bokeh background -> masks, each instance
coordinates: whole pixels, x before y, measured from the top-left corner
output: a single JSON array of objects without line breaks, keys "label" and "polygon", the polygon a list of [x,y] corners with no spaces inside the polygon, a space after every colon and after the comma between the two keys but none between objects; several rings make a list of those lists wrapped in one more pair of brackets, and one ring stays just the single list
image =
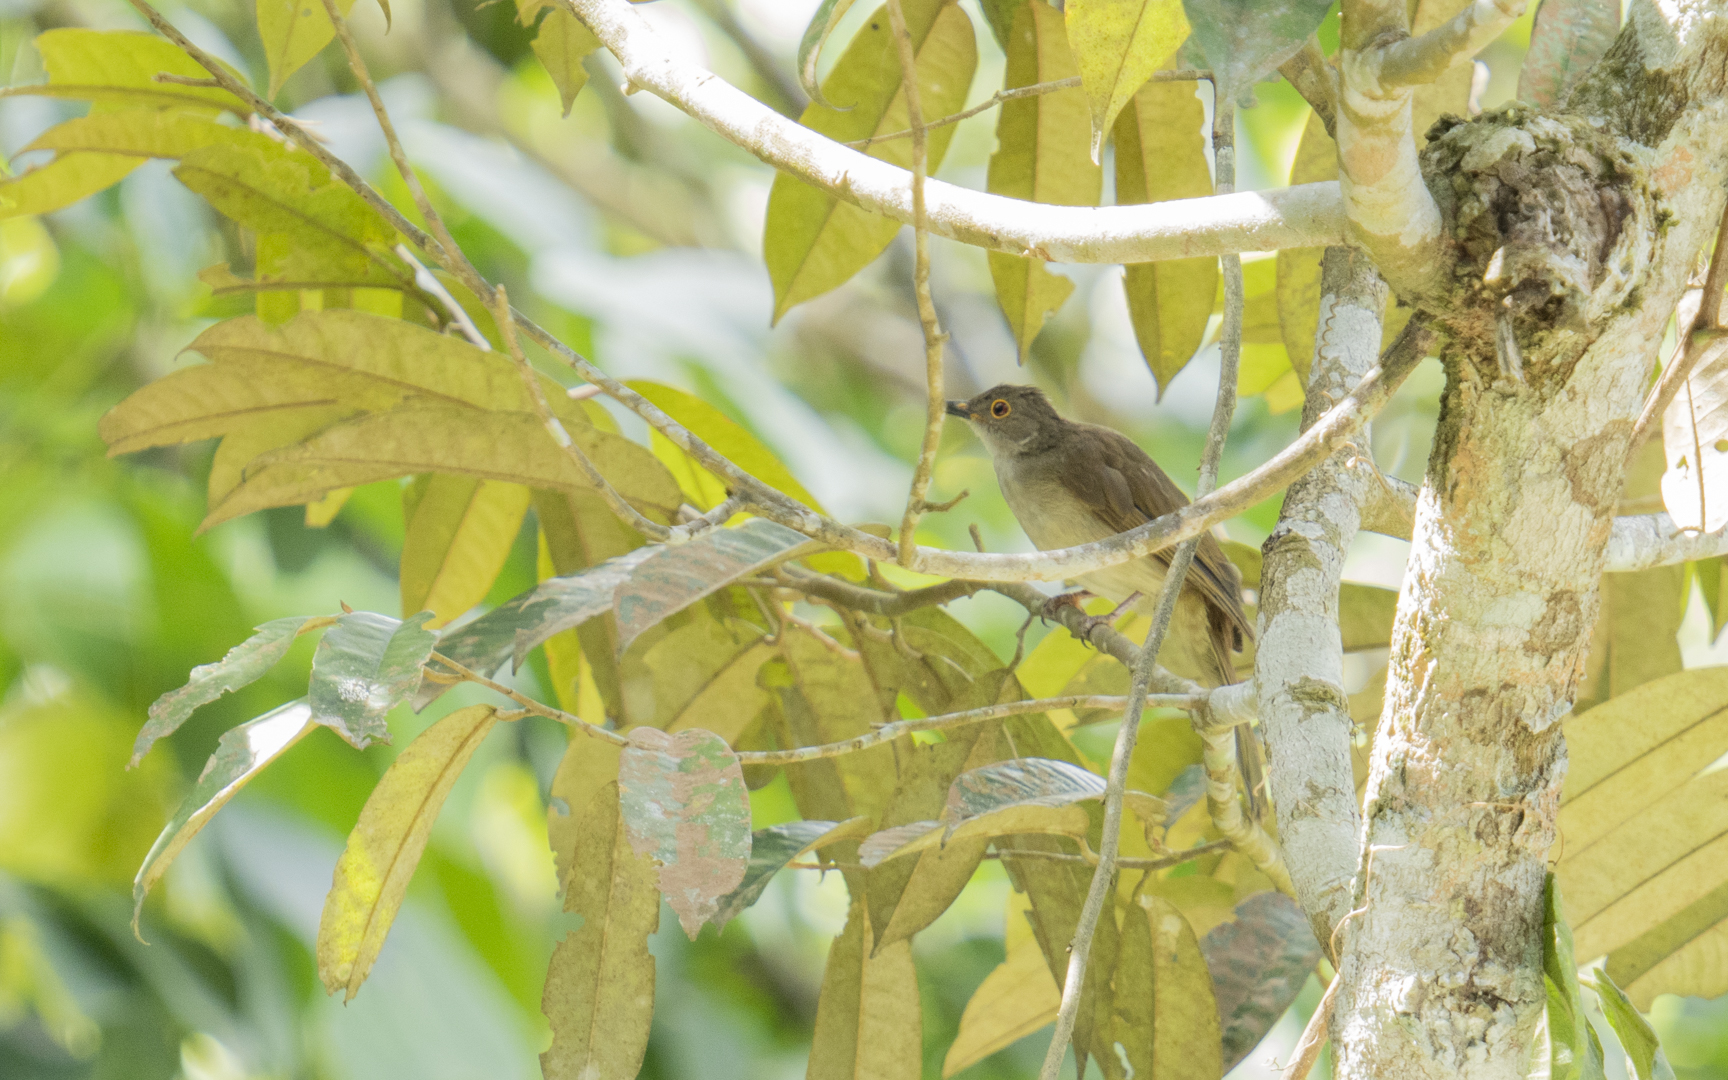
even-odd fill
[{"label": "bokeh background", "polygon": [[[196,271],[229,258],[240,238],[154,161],[108,192],[50,217],[0,220],[0,1078],[432,1080],[533,1077],[548,1033],[537,1006],[548,953],[564,927],[546,838],[544,795],[567,739],[559,726],[531,719],[495,731],[455,788],[370,984],[345,1008],[318,987],[309,948],[342,839],[394,750],[355,751],[321,730],[268,769],[187,850],[144,911],[145,946],[129,930],[131,876],[224,729],[304,692],[309,643],[262,682],[208,707],[132,772],[123,768],[148,703],[270,618],[353,607],[395,613],[402,521],[399,484],[363,487],[325,528],[309,528],[299,508],[266,512],[200,533],[209,444],[107,459],[96,420],[133,389],[193,359],[180,351],[207,324],[240,310],[210,297]],[[506,1],[394,0],[391,31],[370,0],[359,0],[352,20],[408,148],[475,263],[534,316],[616,376],[657,379],[697,393],[760,436],[831,510],[852,521],[897,521],[922,426],[922,362],[906,235],[860,278],[770,326],[771,291],[758,254],[770,170],[649,95],[624,96],[614,63],[600,54],[568,119]],[[655,1025],[643,1076],[719,1079],[801,1077],[828,940],[845,921],[840,879],[786,872],[742,919],[689,943],[668,916],[652,945],[659,967]],[[1038,382],[1073,416],[1126,429],[1190,487],[1216,382],[1216,349],[1208,346],[1159,401],[1130,330],[1117,267],[1060,267],[1078,287],[1020,369],[981,252],[936,240],[934,291],[950,341],[950,395],[964,397],[1000,381]],[[936,1077],[968,996],[1000,958],[1006,880],[989,861],[962,900],[917,940],[928,1076]],[[745,42],[759,43],[786,68],[817,0],[664,0],[644,9],[680,53],[773,102],[776,90],[746,59]],[[371,116],[334,48],[289,80],[280,100],[393,197],[402,195]],[[975,522],[991,551],[1026,548],[978,446],[958,425],[946,437],[933,498],[972,492],[953,512],[926,519],[925,541],[966,548]],[[0,0],[0,80],[16,86],[42,77],[30,39],[49,27],[142,27],[121,0]],[[1286,183],[1307,110],[1287,85],[1265,84],[1238,118],[1242,188]],[[1682,1080],[1728,1076],[1728,1001],[1662,998],[1653,1017]],[[1421,479],[1441,375],[1430,362],[1374,427],[1375,456],[1389,474]],[[165,12],[198,43],[262,81],[264,67],[249,4],[199,0]],[[1225,458],[1225,478],[1248,471],[1292,438],[1297,416],[1276,392],[1245,398]],[[0,149],[15,172],[33,163],[17,149],[83,105],[18,96],[0,99]],[[940,177],[982,188],[995,118],[962,124]],[[988,592],[951,609],[1007,657],[1024,613]],[[1510,98],[1529,30],[1528,15],[1486,52],[1485,107]],[[1287,1054],[1320,992],[1316,982],[1234,1077],[1266,1076]],[[1347,577],[1397,587],[1406,545],[1366,535],[1353,551]],[[1031,1036],[966,1073],[974,1079],[1034,1076],[1049,1033]],[[491,600],[526,589],[535,576],[532,518]],[[1697,602],[1681,635],[1688,665],[1723,662]],[[975,8],[982,61],[972,100],[1000,86],[1001,58]],[[754,793],[757,828],[795,817],[782,783]],[[1257,545],[1276,519],[1275,499],[1227,525],[1232,538]],[[468,697],[453,692],[425,714],[392,716],[396,746]],[[1249,262],[1249,284],[1271,282],[1270,265]],[[545,686],[532,664],[519,678],[530,693]],[[859,4],[835,40],[868,14]]]}]

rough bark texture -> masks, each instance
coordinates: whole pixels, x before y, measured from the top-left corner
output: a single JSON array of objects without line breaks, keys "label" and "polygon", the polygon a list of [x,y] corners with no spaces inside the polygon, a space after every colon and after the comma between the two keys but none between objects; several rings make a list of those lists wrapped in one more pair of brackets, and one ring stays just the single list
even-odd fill
[{"label": "rough bark texture", "polygon": [[1544,1000],[1540,940],[1542,889],[1566,760],[1559,722],[1570,710],[1598,607],[1598,588],[1627,443],[1663,330],[1695,257],[1718,217],[1728,156],[1722,98],[1728,49],[1721,4],[1640,2],[1610,55],[1550,118],[1516,105],[1454,127],[1429,143],[1422,165],[1445,219],[1455,264],[1450,297],[1430,305],[1450,334],[1441,421],[1418,505],[1412,550],[1394,633],[1386,702],[1369,783],[1356,914],[1346,924],[1334,1029],[1340,1077],[1524,1077]]},{"label": "rough bark texture", "polygon": [[[1282,842],[1297,895],[1329,957],[1331,931],[1352,907],[1360,825],[1350,754],[1352,725],[1343,679],[1342,648],[1337,630],[1339,586],[1346,552],[1359,527],[1363,505],[1375,483],[1365,432],[1288,489],[1278,526],[1266,542],[1260,590],[1256,684],[1262,724],[1269,750],[1271,791]],[[1377,362],[1386,288],[1366,254],[1347,248],[1329,248],[1324,256],[1319,324],[1303,420],[1305,428]]]}]

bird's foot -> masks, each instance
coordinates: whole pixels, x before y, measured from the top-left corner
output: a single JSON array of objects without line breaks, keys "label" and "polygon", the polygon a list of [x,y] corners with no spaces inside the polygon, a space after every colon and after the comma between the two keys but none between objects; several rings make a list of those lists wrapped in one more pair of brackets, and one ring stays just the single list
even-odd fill
[{"label": "bird's foot", "polygon": [[1084,602],[1096,595],[1087,590],[1080,589],[1050,597],[1045,601],[1039,615],[1045,622],[1058,621],[1058,613],[1064,607],[1071,607],[1083,611]]},{"label": "bird's foot", "polygon": [[[1098,628],[1111,626],[1143,595],[1137,590],[1106,614],[1094,616],[1081,614],[1070,632],[1084,643],[1090,645],[1092,635]],[[1085,600],[1095,595],[1086,590],[1078,590],[1053,597],[1044,605],[1043,616],[1047,619],[1053,619],[1061,607],[1070,606],[1080,609]]]}]

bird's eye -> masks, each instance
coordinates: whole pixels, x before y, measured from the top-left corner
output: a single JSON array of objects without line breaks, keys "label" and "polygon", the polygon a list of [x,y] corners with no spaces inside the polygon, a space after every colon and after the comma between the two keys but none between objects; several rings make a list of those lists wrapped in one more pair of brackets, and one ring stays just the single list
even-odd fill
[{"label": "bird's eye", "polygon": [[999,419],[1007,417],[1011,411],[1011,406],[1006,400],[998,399],[993,402],[991,409],[991,415]]}]

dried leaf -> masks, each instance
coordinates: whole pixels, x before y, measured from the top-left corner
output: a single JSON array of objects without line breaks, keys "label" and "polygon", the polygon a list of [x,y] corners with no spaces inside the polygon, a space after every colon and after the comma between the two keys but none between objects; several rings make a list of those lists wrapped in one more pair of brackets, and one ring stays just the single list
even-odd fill
[{"label": "dried leaf", "polygon": [[1160,896],[1142,895],[1136,907],[1125,912],[1115,973],[1113,1047],[1125,1075],[1146,1080],[1213,1080],[1222,1075],[1217,1008],[1206,963],[1191,926],[1176,907]]},{"label": "dried leaf", "polygon": [[405,507],[406,526],[399,577],[403,615],[424,610],[434,613],[427,625],[441,627],[484,601],[515,544],[531,500],[531,489],[521,485],[445,474],[428,474],[418,483],[413,508]]},{"label": "dried leaf", "polygon": [[1584,983],[1596,991],[1604,1014],[1625,1052],[1635,1080],[1675,1080],[1675,1073],[1660,1046],[1658,1037],[1646,1018],[1635,1009],[1630,1000],[1604,969],[1599,968],[1592,971],[1592,977]]},{"label": "dried leaf", "polygon": [[307,701],[299,699],[226,732],[192,788],[163,829],[141,865],[134,882],[134,932],[147,891],[165,873],[174,858],[209,821],[222,806],[265,767],[317,726]]},{"label": "dried leaf", "polygon": [[580,869],[565,876],[565,911],[582,915],[582,926],[559,941],[551,958],[541,1007],[552,1028],[552,1045],[540,1055],[545,1080],[584,1080],[638,1075],[647,1046],[654,1004],[655,960],[648,948],[648,937],[658,928],[660,907],[651,860],[633,853],[627,840],[617,784],[608,782],[581,813],[587,826],[578,834],[571,865]]},{"label": "dried leaf", "polygon": [[559,92],[564,116],[568,117],[576,97],[589,77],[582,60],[601,46],[589,28],[571,12],[561,7],[554,7],[541,22],[532,44],[533,51],[552,79]]},{"label": "dried leaf", "polygon": [[919,990],[909,942],[903,941],[871,951],[868,924],[861,904],[853,903],[844,931],[831,946],[823,979],[806,1077],[810,1080],[870,1080],[918,1076],[921,1070],[922,1030]]},{"label": "dried leaf", "polygon": [[[1090,159],[1086,123],[1088,107],[1084,91],[1076,87],[1009,101],[1000,106],[997,128],[997,149],[989,161],[987,191],[1025,201],[1066,205],[1097,205],[1101,188],[1102,170]],[[1016,338],[1022,365],[1045,320],[1073,294],[1073,282],[1048,271],[1043,260],[991,251],[988,260],[999,304]],[[1074,77],[1079,72],[1066,37],[1062,12],[1039,1],[1020,6],[1006,46],[1005,90]]]},{"label": "dried leaf", "polygon": [[1321,948],[1305,915],[1291,898],[1274,891],[1254,894],[1236,907],[1236,918],[1211,929],[1200,943],[1216,999],[1222,1033],[1223,1069],[1227,1073],[1254,1049],[1292,1004],[1321,958]]},{"label": "dried leaf", "polygon": [[136,767],[155,741],[172,733],[199,707],[255,682],[284,657],[299,634],[335,621],[320,617],[289,617],[268,622],[256,628],[254,635],[232,649],[218,662],[193,668],[185,685],[161,696],[149,708],[147,722],[138,735],[129,767]]},{"label": "dried leaf", "polygon": [[719,900],[713,922],[718,930],[757,901],[778,872],[805,855],[845,840],[858,840],[869,832],[870,820],[860,817],[839,823],[824,821],[798,821],[755,831],[752,835],[749,863],[737,888]]},{"label": "dried leaf", "polygon": [[350,612],[339,616],[314,653],[308,698],[315,722],[329,726],[356,748],[363,749],[375,739],[390,740],[385,718],[390,709],[411,699],[421,684],[421,670],[436,643],[437,635],[423,628],[431,613],[423,612],[401,621],[370,612]]},{"label": "dried leaf", "polygon": [[637,728],[630,733],[631,744],[622,751],[619,775],[621,806],[630,847],[639,855],[652,856],[658,866],[658,886],[693,941],[703,923],[717,915],[720,900],[741,883],[751,853],[750,804],[738,760],[725,741],[710,732],[692,728],[672,736],[653,728]]},{"label": "dried leaf", "polygon": [[[156,74],[170,74],[192,79],[209,79],[209,73],[197,61],[166,39],[147,32],[63,28],[46,31],[33,40],[48,76],[48,83],[0,88],[0,98],[16,95],[49,96],[112,105],[179,109],[211,117],[224,109],[244,119],[252,110],[228,91],[218,88],[156,82]],[[223,68],[244,84],[246,78],[224,62]]]},{"label": "dried leaf", "polygon": [[397,756],[371,793],[340,857],[320,921],[316,952],[320,977],[328,993],[343,989],[345,1002],[354,998],[383,946],[439,812],[454,783],[496,721],[496,709],[486,705],[475,705],[453,712],[422,732]]},{"label": "dried leaf", "polygon": [[1182,43],[1190,31],[1181,0],[1069,0],[1064,9],[1069,40],[1077,57],[1079,71],[1091,108],[1091,156],[1100,161],[1104,135],[1113,128],[1118,114],[1149,77]]},{"label": "dried leaf", "polygon": [[1320,25],[1330,5],[1327,0],[1183,0],[1188,21],[1214,75],[1219,100],[1234,100],[1296,53]]},{"label": "dried leaf", "polygon": [[[775,322],[796,305],[839,286],[871,262],[889,245],[901,225],[782,173],[775,176],[767,209],[763,248],[775,295]],[[841,143],[904,130],[909,126],[896,47],[885,8],[880,8],[864,23],[823,83],[822,94],[833,108],[813,99],[799,120],[804,126]],[[916,48],[921,108],[926,120],[959,111],[963,107],[977,62],[975,34],[965,11],[948,0],[905,0],[904,19]],[[901,167],[911,166],[911,140],[903,138],[872,144],[865,153]],[[929,170],[936,172],[956,128],[950,125],[930,131],[927,143]]]},{"label": "dried leaf", "polygon": [[1617,0],[1542,0],[1536,11],[1530,34],[1529,48],[1520,67],[1516,97],[1543,108],[1550,108],[1608,51],[1620,29],[1621,7]]}]

